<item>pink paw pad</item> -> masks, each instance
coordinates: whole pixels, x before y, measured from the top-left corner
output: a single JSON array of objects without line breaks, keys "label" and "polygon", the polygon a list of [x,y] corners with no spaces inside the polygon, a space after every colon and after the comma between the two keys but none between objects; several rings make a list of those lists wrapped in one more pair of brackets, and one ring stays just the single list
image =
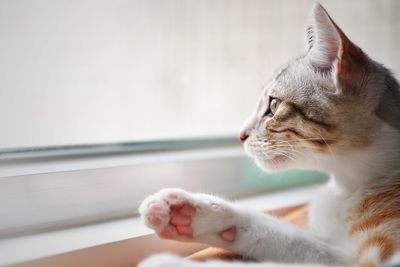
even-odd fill
[{"label": "pink paw pad", "polygon": [[193,235],[193,229],[189,226],[182,225],[178,225],[177,227],[176,225],[177,232],[182,235],[189,236],[187,237],[192,237]]},{"label": "pink paw pad", "polygon": [[180,208],[179,212],[182,214],[190,217],[195,215],[196,211],[196,209],[190,205],[189,204],[185,204],[181,207],[183,208]]},{"label": "pink paw pad", "polygon": [[152,225],[157,226],[161,224],[162,222],[163,221],[159,218],[154,216],[150,216],[149,219],[149,221]]},{"label": "pink paw pad", "polygon": [[176,231],[179,235],[183,235],[189,237],[193,237],[193,230],[191,226],[192,221],[192,217],[196,214],[196,209],[188,203],[182,203],[184,204],[175,205],[171,205],[170,208],[171,210],[170,215],[170,219],[169,224],[174,227]]},{"label": "pink paw pad", "polygon": [[149,206],[150,211],[154,212],[158,212],[162,210],[162,206],[160,204],[156,203],[151,203]]},{"label": "pink paw pad", "polygon": [[233,226],[221,232],[220,235],[222,239],[229,242],[233,242],[235,240],[236,236],[236,226]]},{"label": "pink paw pad", "polygon": [[170,201],[174,201],[178,199],[178,195],[175,193],[169,193],[165,196],[165,200]]},{"label": "pink paw pad", "polygon": [[191,224],[191,218],[188,216],[183,215],[176,211],[173,211],[171,214],[171,218],[170,223],[174,225],[185,225],[187,226]]}]

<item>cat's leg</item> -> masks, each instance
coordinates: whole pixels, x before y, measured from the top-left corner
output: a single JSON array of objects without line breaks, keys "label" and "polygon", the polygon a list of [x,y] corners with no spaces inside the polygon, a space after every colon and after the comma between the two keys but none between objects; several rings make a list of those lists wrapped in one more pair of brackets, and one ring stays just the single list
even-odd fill
[{"label": "cat's leg", "polygon": [[297,264],[281,263],[265,262],[261,263],[249,262],[230,262],[224,261],[214,260],[203,262],[199,262],[187,260],[171,254],[158,254],[148,258],[140,263],[137,267],[329,267],[340,267],[338,266],[344,267],[344,265],[313,264]]},{"label": "cat's leg", "polygon": [[140,208],[140,212],[146,224],[155,231],[160,237],[177,240],[195,242],[201,242],[223,248],[258,261],[270,260],[280,262],[327,263],[345,263],[349,259],[345,254],[333,248],[306,232],[290,224],[259,212],[247,211],[224,200],[210,195],[189,193],[178,189],[165,189],[145,199]]}]

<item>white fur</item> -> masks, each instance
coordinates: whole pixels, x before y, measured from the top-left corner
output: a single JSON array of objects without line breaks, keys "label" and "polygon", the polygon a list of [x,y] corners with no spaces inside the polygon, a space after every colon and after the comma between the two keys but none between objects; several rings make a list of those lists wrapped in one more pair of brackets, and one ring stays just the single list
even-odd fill
[{"label": "white fur", "polygon": [[[221,247],[259,261],[271,260],[279,262],[320,263],[341,263],[345,262],[346,254],[338,249],[331,247],[304,231],[290,224],[280,221],[277,219],[255,211],[249,211],[235,206],[219,198],[210,195],[189,193],[178,189],[164,189],[156,194],[147,198],[140,207],[141,214],[146,223],[149,212],[149,203],[161,203],[167,212],[161,211],[162,215],[170,211],[165,202],[161,199],[169,193],[175,193],[179,195],[179,199],[176,203],[181,203],[181,200],[190,202],[197,210],[196,214],[192,219],[192,227],[194,231],[192,241],[207,243],[211,245]],[[218,233],[232,226],[236,226],[237,230],[235,242],[230,242],[222,240]],[[212,205],[216,205],[220,207],[219,209],[212,209]],[[146,224],[158,231],[159,227],[154,227],[148,223]],[[178,237],[175,239],[188,240],[184,237],[182,238]],[[168,224],[169,218],[165,218]]]}]

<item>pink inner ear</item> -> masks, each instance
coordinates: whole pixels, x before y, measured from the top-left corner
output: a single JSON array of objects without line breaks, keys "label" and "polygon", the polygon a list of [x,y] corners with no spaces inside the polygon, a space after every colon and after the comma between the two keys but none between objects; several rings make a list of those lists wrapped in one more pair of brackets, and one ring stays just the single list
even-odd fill
[{"label": "pink inner ear", "polygon": [[340,83],[340,79],[339,76],[340,78],[343,74],[342,71],[342,67],[343,51],[344,51],[343,48],[343,43],[342,41],[339,49],[337,65],[336,71],[337,73],[337,76]]},{"label": "pink inner ear", "polygon": [[360,48],[355,45],[341,32],[341,43],[339,52],[336,72],[338,81],[343,89],[352,91],[352,93],[359,93],[363,86],[363,81],[365,73],[365,69],[368,63],[367,61],[367,57]]},{"label": "pink inner ear", "polygon": [[336,67],[335,77],[340,85],[341,89],[354,94],[359,94],[365,85],[366,81],[366,74],[368,66],[368,57],[364,54],[360,48],[353,44],[331,18],[324,8],[320,4],[315,4],[312,9],[310,18],[310,22],[307,28],[307,33],[309,41],[309,49],[308,57],[314,67],[321,70],[330,70],[334,67]]}]

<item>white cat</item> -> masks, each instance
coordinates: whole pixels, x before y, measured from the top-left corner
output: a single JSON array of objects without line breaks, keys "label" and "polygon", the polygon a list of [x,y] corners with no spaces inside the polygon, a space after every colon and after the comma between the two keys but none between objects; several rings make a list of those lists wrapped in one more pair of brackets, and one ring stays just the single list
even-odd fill
[{"label": "white cat", "polygon": [[331,180],[322,191],[317,194],[310,208],[309,228],[304,230],[267,215],[242,209],[222,199],[210,195],[190,193],[177,189],[165,189],[147,198],[139,208],[144,222],[161,237],[184,241],[196,241],[223,248],[252,259],[258,263],[210,261],[206,262],[194,262],[168,254],[155,255],[140,263],[139,267],[186,267],[207,266],[211,267],[260,266],[348,266],[371,267],[386,264],[400,265],[398,253],[400,242],[400,87],[389,71],[369,58],[363,51],[351,42],[329,16],[320,4],[315,4],[312,9],[307,30],[308,49],[306,54],[287,65],[266,86],[257,108],[241,132],[241,138],[246,150],[262,168],[278,170],[292,168],[317,169],[331,174]]}]

